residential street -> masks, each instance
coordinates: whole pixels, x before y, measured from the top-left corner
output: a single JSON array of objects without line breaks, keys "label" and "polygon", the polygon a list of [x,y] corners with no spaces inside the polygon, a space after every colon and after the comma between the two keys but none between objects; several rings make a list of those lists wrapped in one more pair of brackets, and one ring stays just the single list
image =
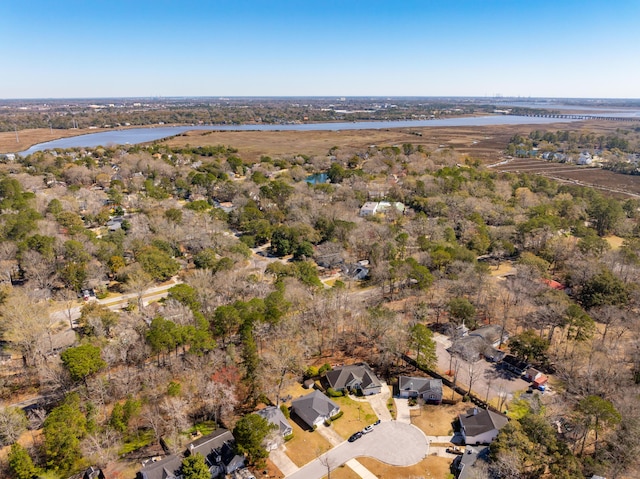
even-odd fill
[{"label": "residential street", "polygon": [[382,422],[370,433],[352,443],[344,441],[325,454],[301,468],[296,472],[285,477],[293,479],[320,479],[327,474],[328,467],[332,470],[349,461],[360,456],[368,456],[389,464],[399,466],[408,466],[421,461],[428,454],[428,442],[426,436],[416,427],[395,421]]}]

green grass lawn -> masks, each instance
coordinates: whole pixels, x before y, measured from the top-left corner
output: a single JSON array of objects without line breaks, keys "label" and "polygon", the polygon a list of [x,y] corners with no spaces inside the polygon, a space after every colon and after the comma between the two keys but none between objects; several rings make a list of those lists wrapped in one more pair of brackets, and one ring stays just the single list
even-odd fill
[{"label": "green grass lawn", "polygon": [[332,423],[333,429],[345,439],[352,435],[353,433],[362,429],[366,426],[373,423],[378,419],[376,415],[368,402],[360,401],[355,401],[349,397],[339,397],[331,399],[338,404],[343,412],[343,416]]}]

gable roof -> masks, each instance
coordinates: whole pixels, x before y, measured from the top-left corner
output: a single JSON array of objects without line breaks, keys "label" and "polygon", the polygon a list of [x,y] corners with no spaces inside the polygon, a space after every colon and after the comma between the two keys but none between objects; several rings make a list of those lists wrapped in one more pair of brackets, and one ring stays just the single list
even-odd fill
[{"label": "gable roof", "polygon": [[292,427],[283,413],[278,407],[272,406],[267,407],[255,412],[264,418],[271,424],[277,425],[282,435],[288,432],[286,431],[291,431]]},{"label": "gable roof", "polygon": [[149,464],[141,469],[138,473],[138,477],[142,479],[175,479],[181,475],[182,459],[179,455],[170,455],[157,462]]},{"label": "gable roof", "polygon": [[419,394],[422,394],[433,391],[442,395],[442,379],[435,379],[418,377],[400,376],[398,385],[400,391],[415,391]]},{"label": "gable roof", "polygon": [[220,427],[210,434],[202,437],[193,442],[188,445],[188,454],[191,455],[199,453],[206,458],[211,452],[213,450],[222,448],[227,443],[234,443],[234,438],[232,434],[229,430]]},{"label": "gable roof", "polygon": [[473,408],[468,410],[466,414],[460,414],[459,417],[460,422],[464,429],[466,435],[470,436],[474,436],[497,429],[499,430],[508,423],[508,418],[501,414],[485,409]]},{"label": "gable roof", "polygon": [[356,384],[363,390],[370,387],[381,387],[381,383],[375,374],[365,362],[357,364],[349,365],[334,369],[326,373],[326,379],[331,387],[337,390],[349,388]]},{"label": "gable roof", "polygon": [[477,336],[481,337],[490,344],[500,343],[501,335],[503,336],[503,340],[507,338],[507,333],[501,325],[493,324],[489,325],[483,326],[475,330],[468,332],[469,336]]},{"label": "gable roof", "polygon": [[452,344],[447,350],[450,354],[459,356],[463,359],[469,362],[474,362],[480,359],[485,353],[489,352],[493,349],[491,345],[486,342],[485,339],[480,336],[476,335],[475,336],[469,335],[454,341]]},{"label": "gable roof", "polygon": [[457,457],[456,461],[457,463],[457,469],[459,472],[457,478],[460,479],[471,479],[477,476],[473,473],[475,472],[474,467],[478,460],[486,461],[488,460],[489,446],[477,447],[466,446],[464,454]]},{"label": "gable roof", "polygon": [[318,390],[316,390],[311,393],[301,397],[292,401],[291,407],[298,416],[309,425],[312,425],[321,417],[325,418],[330,416],[332,411],[339,407],[338,405]]}]

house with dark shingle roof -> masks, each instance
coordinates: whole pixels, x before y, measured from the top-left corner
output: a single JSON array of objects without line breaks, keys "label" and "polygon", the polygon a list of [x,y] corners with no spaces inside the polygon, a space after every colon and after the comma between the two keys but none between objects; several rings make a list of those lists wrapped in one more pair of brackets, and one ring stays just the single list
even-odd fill
[{"label": "house with dark shingle roof", "polygon": [[292,411],[305,423],[312,428],[331,418],[340,412],[340,407],[320,391],[316,390],[311,393],[301,397],[292,401],[291,406]]},{"label": "house with dark shingle roof", "polygon": [[413,398],[422,397],[427,402],[436,404],[440,404],[442,400],[442,379],[435,379],[418,377],[400,376],[398,384],[399,392],[399,396],[402,398]]},{"label": "house with dark shingle roof", "polygon": [[255,412],[259,415],[266,419],[269,423],[274,425],[278,427],[280,433],[283,437],[292,434],[293,430],[291,425],[280,408],[273,406],[270,406]]},{"label": "house with dark shingle roof", "polygon": [[245,457],[235,454],[234,447],[235,439],[230,431],[220,427],[211,434],[204,436],[189,444],[183,454],[172,454],[159,461],[144,466],[136,475],[136,479],[182,479],[181,467],[184,457],[198,453],[204,457],[212,478],[229,474],[245,465]]},{"label": "house with dark shingle roof", "polygon": [[136,479],[181,479],[182,477],[181,471],[182,463],[182,457],[179,455],[172,454],[157,462],[153,462],[143,467],[136,475]]},{"label": "house with dark shingle roof", "polygon": [[468,410],[466,414],[460,414],[459,417],[462,435],[466,444],[488,444],[492,442],[498,434],[500,429],[508,423],[508,419],[505,415],[497,413],[487,409],[472,408]]},{"label": "house with dark shingle roof", "polygon": [[369,395],[376,394],[381,392],[382,384],[366,362],[357,364],[343,366],[332,370],[326,373],[325,379],[329,386],[337,391],[359,391],[364,395]]},{"label": "house with dark shingle roof", "polygon": [[456,479],[472,479],[476,477],[484,477],[478,475],[478,467],[481,462],[488,462],[489,448],[485,446],[483,447],[476,447],[466,446],[464,454],[456,457],[453,462]]}]

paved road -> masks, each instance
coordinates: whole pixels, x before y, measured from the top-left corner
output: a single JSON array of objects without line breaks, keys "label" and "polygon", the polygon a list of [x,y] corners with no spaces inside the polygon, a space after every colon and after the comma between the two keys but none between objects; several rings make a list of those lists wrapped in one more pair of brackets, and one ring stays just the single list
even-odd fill
[{"label": "paved road", "polygon": [[428,444],[426,436],[416,427],[395,421],[385,421],[375,427],[373,432],[352,443],[345,441],[317,459],[309,463],[294,473],[286,477],[292,479],[320,479],[327,474],[328,466],[332,470],[356,457],[365,456],[371,457],[391,465],[400,466],[409,466],[419,462],[428,454]]}]

